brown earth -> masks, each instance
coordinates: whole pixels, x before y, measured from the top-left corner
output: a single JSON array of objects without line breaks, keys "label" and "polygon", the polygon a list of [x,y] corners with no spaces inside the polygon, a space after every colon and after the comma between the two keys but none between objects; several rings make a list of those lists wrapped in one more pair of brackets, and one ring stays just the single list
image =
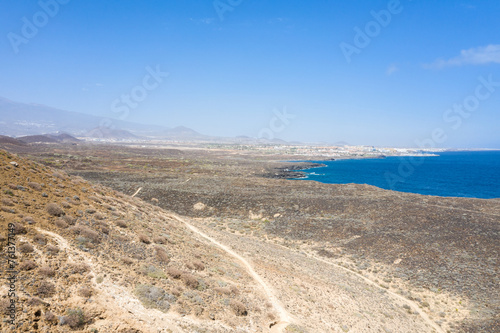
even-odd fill
[{"label": "brown earth", "polygon": [[[454,332],[500,332],[499,267],[498,263],[500,232],[500,199],[490,200],[434,197],[388,191],[365,185],[329,185],[313,182],[268,178],[284,168],[295,169],[290,164],[278,161],[290,159],[297,160],[297,156],[265,156],[251,150],[225,149],[199,149],[195,146],[137,147],[80,144],[76,147],[60,145],[56,147],[41,145],[17,148],[18,152],[35,160],[131,195],[142,187],[136,197],[178,214],[202,232],[247,258],[255,271],[269,285],[278,301],[292,317],[287,330],[322,332],[364,331],[369,332],[449,331]],[[168,223],[186,232],[172,214],[145,203],[142,214],[157,210],[168,216]],[[254,321],[264,330],[269,323],[260,317]],[[242,269],[256,289],[262,289],[254,278]],[[140,205],[142,201],[121,195],[121,199]],[[161,228],[166,221],[161,220],[151,228]],[[243,321],[248,324],[252,311],[248,311]],[[180,313],[175,304],[168,313]],[[121,194],[106,189],[113,198]],[[269,298],[269,294],[260,292],[261,299]],[[220,322],[231,323],[230,318],[224,318]],[[89,220],[88,213],[79,218]],[[148,248],[135,249],[134,254]],[[122,243],[131,244],[129,238]]]}]

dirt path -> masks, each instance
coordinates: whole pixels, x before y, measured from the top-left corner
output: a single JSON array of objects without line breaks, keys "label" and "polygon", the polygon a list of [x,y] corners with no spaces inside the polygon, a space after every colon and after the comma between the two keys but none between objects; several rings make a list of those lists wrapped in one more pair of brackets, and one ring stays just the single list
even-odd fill
[{"label": "dirt path", "polygon": [[307,253],[307,256],[314,259],[335,267],[346,271],[360,278],[370,285],[375,287],[386,292],[392,296],[402,301],[412,308],[416,312],[419,314],[426,323],[440,333],[446,333],[442,328],[429,318],[429,316],[423,311],[422,311],[416,303],[398,294],[382,287],[380,285],[366,277],[358,273],[347,268],[317,257]]},{"label": "dirt path", "polygon": [[[145,308],[137,298],[130,294],[128,290],[117,285],[108,279],[106,279],[101,283],[97,285],[95,271],[96,265],[88,255],[76,249],[72,248],[66,239],[55,233],[46,230],[38,229],[36,230],[47,235],[54,239],[62,250],[66,252],[69,260],[73,262],[82,261],[91,267],[92,280],[93,284],[99,286],[100,294],[96,295],[96,301],[106,307],[112,323],[119,321],[118,326],[126,322],[130,322],[130,319],[138,325],[140,325],[148,332],[169,332],[180,333],[185,331],[173,323],[179,319],[176,315],[170,314],[166,314],[158,310]],[[115,306],[110,306],[110,303],[115,304]],[[189,319],[184,319],[184,321],[189,321]],[[153,323],[153,327],[148,323]]]},{"label": "dirt path", "polygon": [[293,322],[291,315],[286,311],[274,294],[273,290],[269,287],[259,274],[257,274],[249,262],[244,258],[225,245],[224,245],[213,238],[207,235],[191,224],[175,214],[171,214],[170,217],[184,224],[192,231],[196,234],[206,239],[242,263],[248,273],[263,289],[268,297],[269,301],[278,314],[279,318],[278,322],[272,326],[270,332],[283,332],[288,325]]},{"label": "dirt path", "polygon": [[142,189],[142,187],[139,187],[137,191],[132,195],[131,196],[131,197],[135,197]]}]

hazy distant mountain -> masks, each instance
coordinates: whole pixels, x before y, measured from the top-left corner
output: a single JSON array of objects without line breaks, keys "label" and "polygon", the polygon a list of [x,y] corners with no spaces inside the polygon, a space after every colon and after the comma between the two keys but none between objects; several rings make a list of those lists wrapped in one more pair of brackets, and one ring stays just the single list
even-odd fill
[{"label": "hazy distant mountain", "polygon": [[62,110],[39,104],[29,104],[16,102],[0,97],[0,135],[4,135],[17,137],[24,136],[23,142],[59,142],[64,140],[48,133],[67,133],[69,137],[76,136],[106,139],[128,140],[141,139],[158,139],[186,141],[216,142],[234,144],[287,144],[287,142],[276,138],[271,140],[262,138],[258,139],[245,136],[240,136],[235,138],[225,137],[208,136],[186,127],[182,126],[171,128],[155,125],[147,125],[107,118],[75,112]]},{"label": "hazy distant mountain", "polygon": [[109,128],[129,131],[139,135],[145,135],[153,131],[157,132],[166,130],[165,127],[153,125],[146,125],[129,122],[101,117],[80,113],[62,110],[38,104],[28,104],[16,102],[0,97],[0,134],[12,136],[20,136],[44,134],[45,133],[64,132],[78,136],[84,134],[90,130],[101,126],[105,123],[109,124]]},{"label": "hazy distant mountain", "polygon": [[16,139],[8,136],[0,135],[0,146],[7,145],[25,146],[26,144],[26,143]]},{"label": "hazy distant mountain", "polygon": [[87,132],[84,136],[87,137],[99,139],[106,139],[123,140],[138,139],[141,138],[125,130],[115,129],[104,127],[97,127]]},{"label": "hazy distant mountain", "polygon": [[64,142],[68,143],[69,142],[77,142],[82,141],[68,134],[64,133],[60,134],[54,134],[34,135],[18,137],[17,139],[23,142],[28,143],[53,143]]}]

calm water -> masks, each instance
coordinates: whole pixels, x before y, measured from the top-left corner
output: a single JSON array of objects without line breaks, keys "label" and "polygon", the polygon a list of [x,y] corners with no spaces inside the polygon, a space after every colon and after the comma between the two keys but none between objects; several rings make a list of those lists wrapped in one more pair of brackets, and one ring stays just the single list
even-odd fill
[{"label": "calm water", "polygon": [[331,161],[314,161],[328,165],[324,167],[305,170],[308,180],[313,180],[325,183],[338,184],[353,183],[374,185],[381,188],[428,195],[485,198],[500,198],[500,151],[479,152],[450,152],[438,153],[438,157],[389,157],[382,159],[347,160]]}]

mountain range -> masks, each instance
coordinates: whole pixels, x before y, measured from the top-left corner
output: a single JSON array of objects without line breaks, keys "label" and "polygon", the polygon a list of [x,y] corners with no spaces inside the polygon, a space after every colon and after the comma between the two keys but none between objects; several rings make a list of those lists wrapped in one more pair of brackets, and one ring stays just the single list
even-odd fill
[{"label": "mountain range", "polygon": [[[0,96],[0,135],[15,137],[43,135],[49,133],[66,133],[72,136],[95,139],[134,140],[160,139],[167,140],[212,142],[246,144],[262,143],[267,144],[285,144],[288,142],[278,139],[269,140],[265,139],[259,139],[243,136],[232,138],[205,135],[184,126],[179,126],[172,128],[163,126],[142,124],[81,113],[63,110],[40,104],[16,102]],[[21,141],[26,142],[32,140],[38,141],[51,140],[49,135],[49,139],[36,137]]]}]

